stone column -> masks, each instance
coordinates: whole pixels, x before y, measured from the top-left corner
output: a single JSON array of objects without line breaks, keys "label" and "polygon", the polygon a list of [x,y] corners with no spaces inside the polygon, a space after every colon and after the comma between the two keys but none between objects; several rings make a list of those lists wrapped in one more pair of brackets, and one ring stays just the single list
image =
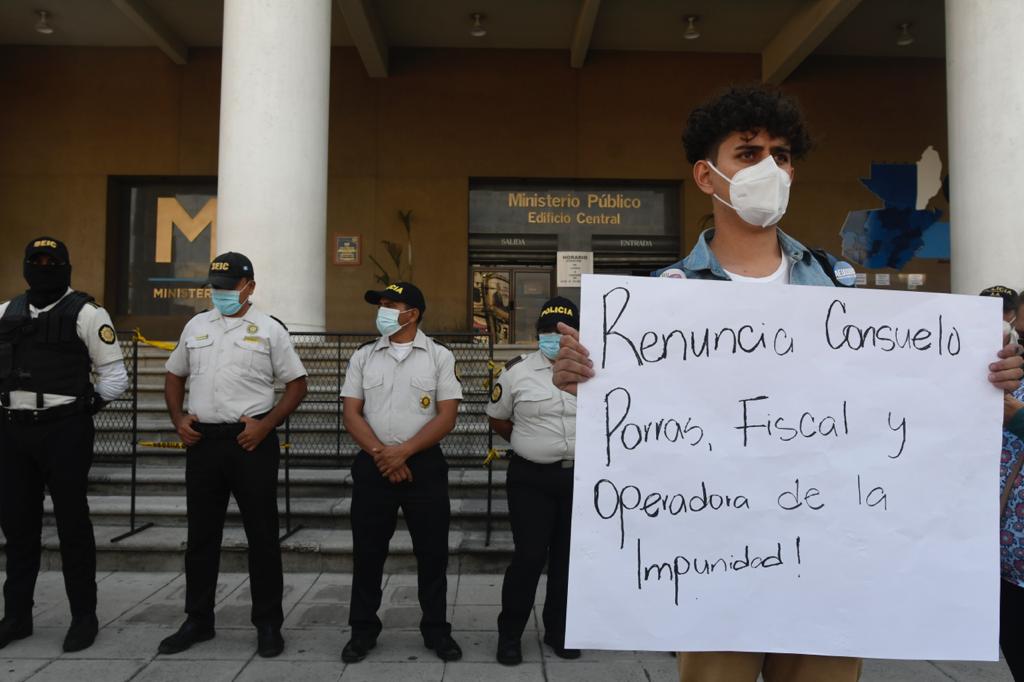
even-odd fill
[{"label": "stone column", "polygon": [[257,283],[255,302],[260,309],[281,319],[294,331],[322,331],[325,324],[325,251],[331,0],[225,0],[221,92],[218,189],[218,251],[240,251],[252,259]]}]

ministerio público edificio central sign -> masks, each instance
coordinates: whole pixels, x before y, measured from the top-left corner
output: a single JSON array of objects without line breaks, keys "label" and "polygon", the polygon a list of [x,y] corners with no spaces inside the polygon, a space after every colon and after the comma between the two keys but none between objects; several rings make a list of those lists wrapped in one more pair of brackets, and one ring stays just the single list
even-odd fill
[{"label": "ministerio p\u00fablico edificio central sign", "polygon": [[678,183],[613,184],[595,183],[515,181],[475,181],[470,191],[470,232],[557,232],[564,229],[583,228],[596,233],[603,232],[657,234],[675,228],[678,209]]}]

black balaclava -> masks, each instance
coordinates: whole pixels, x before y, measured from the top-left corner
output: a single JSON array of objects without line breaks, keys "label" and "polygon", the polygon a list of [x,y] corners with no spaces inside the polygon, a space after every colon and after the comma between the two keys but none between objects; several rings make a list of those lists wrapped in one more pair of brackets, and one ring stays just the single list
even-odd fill
[{"label": "black balaclava", "polygon": [[[52,304],[61,298],[70,286],[71,276],[71,266],[66,246],[58,240],[48,237],[40,237],[29,242],[26,248],[23,269],[23,275],[29,287],[26,293],[29,303],[36,308],[42,308]],[[32,258],[41,254],[49,255],[55,263],[50,265],[36,265],[31,262]]]}]

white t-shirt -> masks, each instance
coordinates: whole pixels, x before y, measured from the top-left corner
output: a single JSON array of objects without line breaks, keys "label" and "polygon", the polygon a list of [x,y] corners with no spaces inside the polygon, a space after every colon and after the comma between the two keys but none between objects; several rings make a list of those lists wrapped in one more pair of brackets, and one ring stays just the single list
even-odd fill
[{"label": "white t-shirt", "polygon": [[789,260],[783,256],[778,267],[775,272],[767,276],[761,277],[752,277],[736,274],[726,269],[725,271],[732,281],[766,284],[789,284]]},{"label": "white t-shirt", "polygon": [[402,362],[412,351],[413,347],[413,343],[412,341],[405,343],[399,343],[389,340],[390,345],[389,352],[391,356],[395,358],[398,362]]}]

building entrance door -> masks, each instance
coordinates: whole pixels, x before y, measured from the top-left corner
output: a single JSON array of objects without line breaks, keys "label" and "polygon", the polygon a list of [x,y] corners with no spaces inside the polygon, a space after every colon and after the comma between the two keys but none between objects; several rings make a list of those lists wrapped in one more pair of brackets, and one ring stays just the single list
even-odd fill
[{"label": "building entrance door", "polygon": [[551,297],[554,290],[554,268],[545,266],[529,267],[499,266],[487,267],[476,266],[472,270],[473,327],[476,332],[491,334],[495,344],[536,344],[535,324],[542,305]]}]

